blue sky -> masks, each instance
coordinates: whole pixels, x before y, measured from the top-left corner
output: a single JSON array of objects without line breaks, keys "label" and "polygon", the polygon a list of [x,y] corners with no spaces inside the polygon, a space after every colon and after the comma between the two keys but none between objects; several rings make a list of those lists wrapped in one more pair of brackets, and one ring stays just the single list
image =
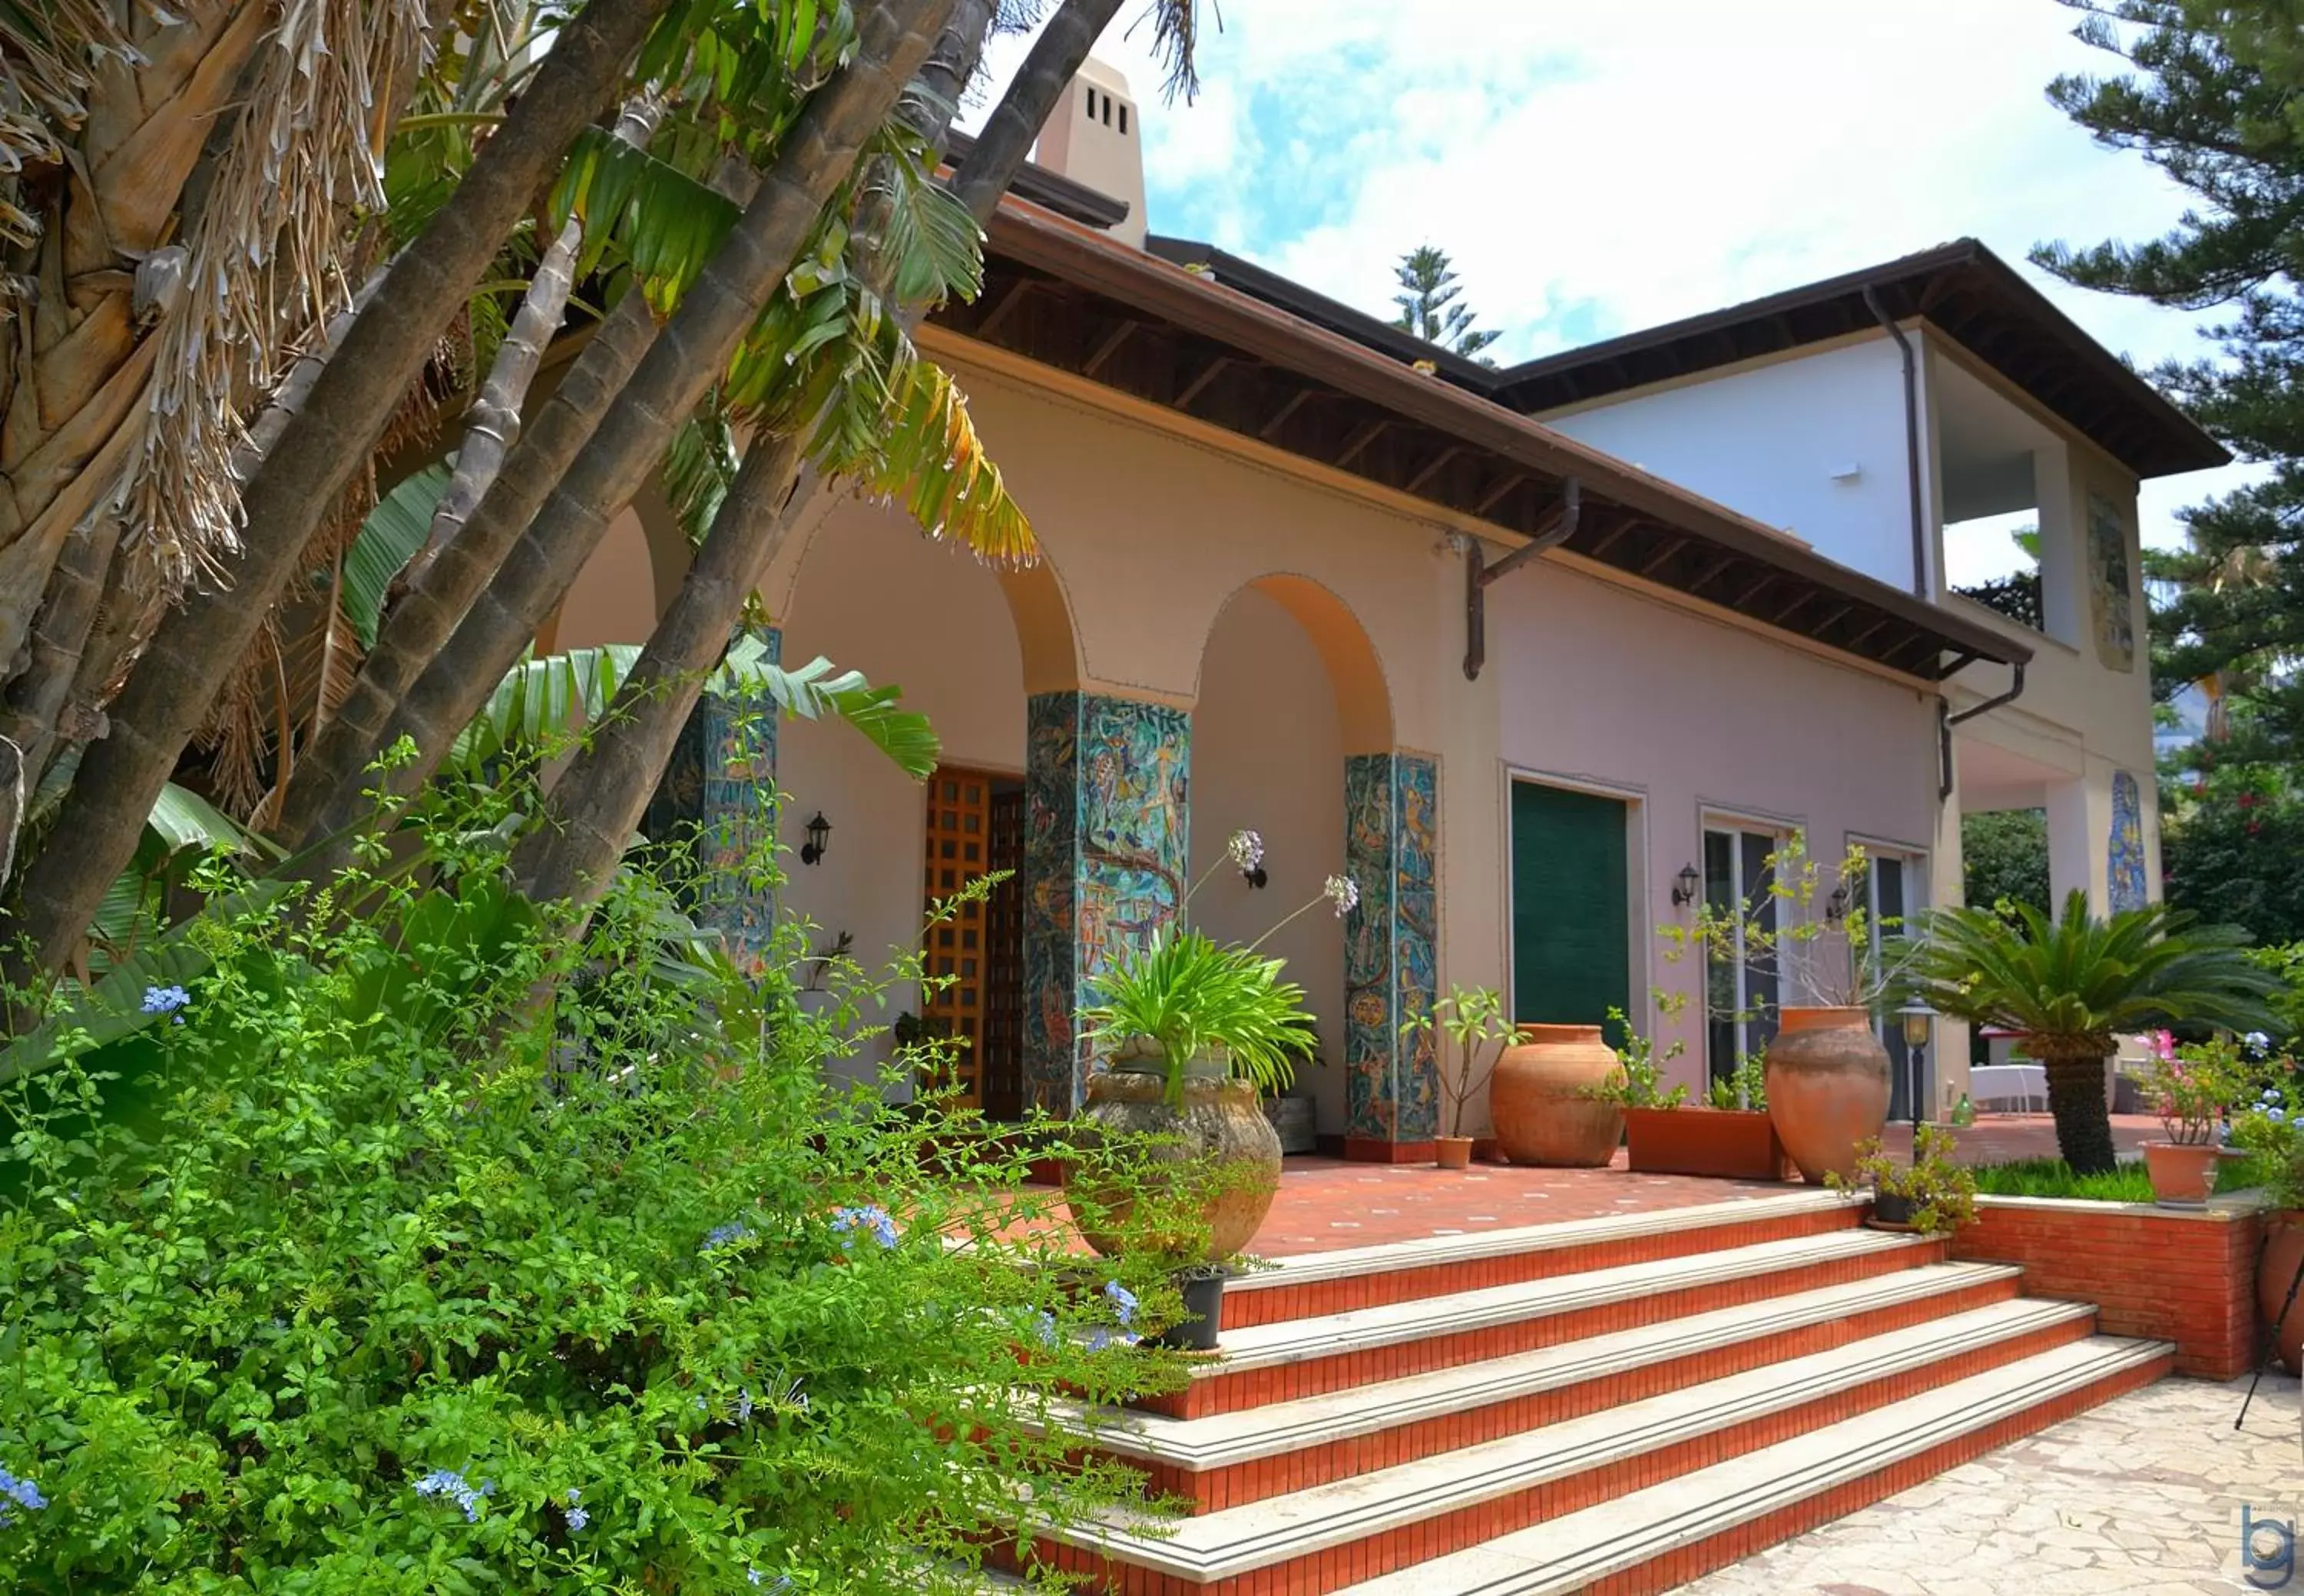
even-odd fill
[{"label": "blue sky", "polygon": [[[2071,37],[2077,13],[2051,0],[1750,0],[1739,6],[1698,0],[1228,0],[1200,55],[1203,90],[1196,103],[1164,105],[1131,0],[1097,53],[1126,72],[1143,107],[1152,229],[1210,241],[1360,308],[1388,315],[1395,258],[1425,241],[1449,250],[1483,324],[1505,333],[1491,353],[1507,362],[1756,297],[1969,234],[2019,264],[2035,242],[2151,236],[2181,214],[2184,196],[2139,157],[2101,149],[2045,99],[2045,85],[2060,72],[2107,72],[2119,64]],[[2194,316],[2069,288],[2023,268],[2104,344],[2142,362],[2204,353]],[[2146,485],[2142,521],[2148,542],[2176,539],[2175,510],[2240,479],[2230,471]],[[1021,57],[1021,42],[1003,40],[991,64],[995,82]]]}]

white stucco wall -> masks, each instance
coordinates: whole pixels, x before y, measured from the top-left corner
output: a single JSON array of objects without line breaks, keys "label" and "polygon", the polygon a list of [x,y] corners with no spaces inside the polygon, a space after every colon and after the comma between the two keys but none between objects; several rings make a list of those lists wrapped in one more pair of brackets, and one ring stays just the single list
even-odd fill
[{"label": "white stucco wall", "polygon": [[[1025,714],[1021,658],[1011,614],[991,573],[969,558],[933,546],[897,511],[851,503],[841,506],[809,546],[794,597],[784,621],[784,660],[797,666],[819,655],[863,672],[875,685],[900,685],[905,707],[928,713],[952,765],[1021,777],[1024,761]],[[922,922],[923,791],[851,728],[786,718],[780,728],[778,759],[786,910],[821,927],[813,942],[821,947],[844,930],[854,935],[854,956],[869,971],[917,947]],[[813,867],[798,859],[807,820],[820,809],[834,828],[826,858]],[[883,1021],[919,1006],[916,982],[891,990]]]},{"label": "white stucco wall", "polygon": [[[1257,829],[1266,841],[1267,887],[1254,891],[1228,869],[1217,871],[1192,901],[1191,921],[1216,937],[1251,943],[1319,891],[1325,877],[1341,869],[1344,848],[1343,758],[1335,697],[1324,664],[1302,628],[1279,603],[1251,589],[1225,607],[1208,640],[1199,701],[1193,712],[1190,780],[1192,878],[1196,880],[1218,861],[1234,830]],[[1288,959],[1288,976],[1302,986],[1320,1031],[1326,1065],[1302,1074],[1298,1087],[1315,1099],[1319,1130],[1341,1135],[1344,1129],[1343,933],[1341,924],[1324,905],[1293,921],[1265,945],[1268,954]]]},{"label": "white stucco wall", "polygon": [[1693,923],[1670,899],[1674,879],[1683,865],[1701,866],[1701,827],[1707,812],[1804,828],[1812,858],[1836,863],[1851,836],[1904,845],[1925,855],[1936,835],[1933,700],[1914,689],[1809,656],[1724,623],[1708,621],[1548,563],[1495,585],[1489,590],[1491,656],[1500,684],[1500,788],[1514,771],[1611,791],[1634,803],[1631,870],[1645,881],[1632,930],[1634,1001],[1652,984],[1688,995],[1690,1006],[1678,1026],[1656,1031],[1660,1047],[1676,1036],[1688,1046],[1673,1075],[1696,1087],[1704,1073],[1698,961],[1666,962],[1656,934],[1664,925]]},{"label": "white stucco wall", "polygon": [[[1884,335],[1541,419],[1551,427],[1807,541],[1834,560],[1902,589],[1913,588],[1909,474],[1900,357],[1896,346]],[[1834,477],[1851,466],[1858,474],[1845,481]]]}]

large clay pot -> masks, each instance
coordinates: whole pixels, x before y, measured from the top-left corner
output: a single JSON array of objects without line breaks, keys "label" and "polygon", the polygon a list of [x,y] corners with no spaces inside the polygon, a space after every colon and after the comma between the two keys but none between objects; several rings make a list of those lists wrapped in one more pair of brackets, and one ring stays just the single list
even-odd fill
[{"label": "large clay pot", "polygon": [[1622,1113],[1618,1103],[1589,1095],[1591,1090],[1605,1085],[1619,1066],[1598,1026],[1528,1024],[1518,1027],[1518,1042],[1504,1050],[1491,1082],[1491,1114],[1499,1150],[1513,1164],[1560,1167],[1600,1167],[1609,1163],[1622,1138]]},{"label": "large clay pot", "polygon": [[[1139,1040],[1122,1045],[1106,1070],[1089,1076],[1084,1117],[1093,1125],[1114,1131],[1173,1138],[1147,1150],[1159,1163],[1209,1160],[1227,1170],[1207,1210],[1209,1259],[1220,1261],[1239,1253],[1260,1227],[1276,1194],[1283,1159],[1279,1137],[1259,1106],[1253,1085],[1232,1078],[1222,1054],[1206,1054],[1190,1061],[1179,1108],[1166,1099],[1165,1062],[1151,1043]],[[1082,1220],[1083,1237],[1100,1253],[1112,1256],[1122,1248],[1116,1230],[1126,1224],[1134,1206],[1117,1192],[1097,1184],[1093,1171],[1076,1165],[1066,1168],[1065,1187],[1076,1213],[1084,1206],[1105,1212],[1111,1229]]]},{"label": "large clay pot", "polygon": [[2300,1292],[2292,1306],[2288,1306],[2290,1292],[2304,1258],[2304,1212],[2283,1210],[2266,1215],[2266,1240],[2259,1260],[2256,1285],[2257,1302],[2266,1325],[2274,1329],[2274,1342],[2281,1364],[2292,1374],[2304,1368],[2304,1294]]},{"label": "large clay pot", "polygon": [[1889,1054],[1872,1030],[1872,1014],[1861,1007],[1786,1007],[1780,1011],[1780,1028],[1765,1052],[1765,1078],[1769,1116],[1785,1149],[1809,1184],[1823,1184],[1829,1174],[1854,1178],[1857,1144],[1883,1132],[1891,1099]]}]

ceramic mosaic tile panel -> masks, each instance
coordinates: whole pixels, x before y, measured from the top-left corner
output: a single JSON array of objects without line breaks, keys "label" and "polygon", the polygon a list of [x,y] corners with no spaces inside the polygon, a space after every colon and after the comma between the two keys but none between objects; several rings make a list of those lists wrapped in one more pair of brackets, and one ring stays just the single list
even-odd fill
[{"label": "ceramic mosaic tile panel", "polygon": [[1027,1085],[1034,1101],[1055,1113],[1077,1107],[1084,1074],[1074,1018],[1094,980],[1129,948],[1140,947],[1176,916],[1188,861],[1190,717],[1171,707],[1093,694],[1063,692],[1035,696],[1028,706],[1026,802],[1025,1057]]},{"label": "ceramic mosaic tile panel", "polygon": [[1436,763],[1423,756],[1402,753],[1350,756],[1345,762],[1346,869],[1360,887],[1360,903],[1345,923],[1347,1134],[1351,1139],[1402,1142],[1429,1141],[1436,1133],[1439,1109],[1436,1054],[1429,1036],[1402,1040],[1399,1026],[1410,1015],[1428,1012],[1436,993]]},{"label": "ceramic mosaic tile panel", "polygon": [[2114,773],[2112,786],[2112,814],[2107,858],[2107,901],[2113,913],[2145,907],[2148,895],[2139,788],[2136,778],[2125,770]]},{"label": "ceramic mosaic tile panel", "polygon": [[[642,827],[655,839],[692,834],[699,847],[699,878],[690,909],[699,925],[725,936],[732,954],[748,966],[760,958],[772,931],[775,901],[765,887],[746,879],[745,861],[774,851],[776,824],[775,792],[778,708],[765,691],[701,695],[682,728]],[[780,661],[780,632],[764,627],[754,633],[765,645],[770,662]]]}]

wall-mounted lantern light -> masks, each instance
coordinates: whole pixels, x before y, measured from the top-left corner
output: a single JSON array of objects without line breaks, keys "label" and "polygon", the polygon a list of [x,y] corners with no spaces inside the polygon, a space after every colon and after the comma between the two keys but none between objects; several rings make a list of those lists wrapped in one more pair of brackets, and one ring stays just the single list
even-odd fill
[{"label": "wall-mounted lantern light", "polygon": [[813,866],[820,862],[828,849],[828,838],[833,828],[819,810],[805,827],[807,841],[800,851],[800,859],[804,864]]},{"label": "wall-mounted lantern light", "polygon": [[1850,885],[1843,881],[1835,887],[1828,897],[1825,907],[1825,916],[1828,921],[1835,924],[1844,921],[1850,910],[1851,903]]},{"label": "wall-mounted lantern light", "polygon": [[1673,891],[1673,902],[1675,907],[1683,907],[1693,902],[1697,896],[1701,882],[1701,878],[1694,864],[1687,864],[1679,872]]}]

